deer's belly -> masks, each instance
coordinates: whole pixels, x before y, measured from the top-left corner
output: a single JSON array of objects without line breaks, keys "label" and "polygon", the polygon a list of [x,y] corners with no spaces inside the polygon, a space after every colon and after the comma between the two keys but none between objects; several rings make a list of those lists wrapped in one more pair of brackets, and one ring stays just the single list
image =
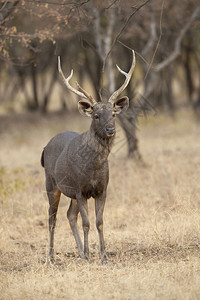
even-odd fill
[{"label": "deer's belly", "polygon": [[95,198],[101,195],[106,189],[108,181],[104,177],[103,179],[97,178],[92,179],[87,177],[87,180],[85,177],[81,179],[80,177],[76,177],[76,180],[73,180],[69,173],[67,174],[57,173],[55,177],[56,179],[56,183],[59,190],[66,196],[70,198],[76,199],[78,194],[83,196],[83,197],[88,199],[92,197]]},{"label": "deer's belly", "polygon": [[82,186],[81,191],[81,192],[83,196],[84,197],[88,199],[91,197],[95,198],[102,194],[105,188],[104,188],[103,184],[95,180],[91,180],[90,182]]},{"label": "deer's belly", "polygon": [[73,181],[68,176],[63,174],[58,174],[57,172],[56,177],[56,183],[58,188],[61,192],[62,193],[66,196],[70,198],[76,199],[77,189],[77,187]]}]

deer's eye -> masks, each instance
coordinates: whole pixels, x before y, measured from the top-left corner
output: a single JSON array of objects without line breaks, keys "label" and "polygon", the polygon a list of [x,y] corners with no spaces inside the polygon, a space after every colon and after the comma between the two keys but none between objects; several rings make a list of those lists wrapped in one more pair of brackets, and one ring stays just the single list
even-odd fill
[{"label": "deer's eye", "polygon": [[99,117],[96,113],[94,116],[94,120],[95,118],[96,120],[100,118]]}]

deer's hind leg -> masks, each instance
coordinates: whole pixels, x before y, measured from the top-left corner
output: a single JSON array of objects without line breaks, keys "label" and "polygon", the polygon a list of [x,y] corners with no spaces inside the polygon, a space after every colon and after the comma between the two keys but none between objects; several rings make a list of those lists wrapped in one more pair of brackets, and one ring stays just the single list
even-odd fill
[{"label": "deer's hind leg", "polygon": [[57,187],[52,177],[50,176],[46,176],[46,185],[47,193],[49,201],[49,231],[50,239],[49,252],[49,256],[50,262],[53,262],[54,260],[54,234],[56,223],[56,217],[59,203],[60,199],[61,192],[60,191]]},{"label": "deer's hind leg", "polygon": [[69,222],[71,228],[78,248],[79,257],[84,258],[83,247],[83,246],[79,233],[77,225],[77,219],[79,211],[79,206],[78,208],[77,200],[75,199],[71,199],[71,201],[70,206],[68,210],[67,215]]}]

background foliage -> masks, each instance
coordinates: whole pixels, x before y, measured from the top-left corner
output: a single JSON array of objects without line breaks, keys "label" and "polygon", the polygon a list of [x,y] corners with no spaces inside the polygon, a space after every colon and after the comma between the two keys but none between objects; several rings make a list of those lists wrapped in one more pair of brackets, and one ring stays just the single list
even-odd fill
[{"label": "background foliage", "polygon": [[[200,102],[200,60],[199,53],[200,41],[199,4],[197,0],[159,1],[154,0],[140,1],[87,1],[26,0],[6,0],[1,3],[0,14],[0,33],[1,41],[0,50],[1,68],[0,72],[1,80],[1,91],[0,98],[1,104],[12,103],[6,107],[13,108],[15,102],[22,98],[26,109],[48,111],[50,102],[55,101],[55,93],[62,101],[62,108],[68,106],[62,96],[62,85],[57,85],[58,80],[57,69],[57,56],[61,55],[66,75],[73,66],[78,80],[92,90],[98,100],[100,88],[106,97],[119,83],[118,75],[115,71],[114,63],[116,62],[125,70],[130,64],[130,52],[117,42],[123,43],[137,52],[137,69],[128,93],[130,98],[134,98],[139,91],[151,101],[153,105],[173,111],[183,104],[190,103],[196,112]],[[104,78],[104,84],[102,84],[102,73]]]}]

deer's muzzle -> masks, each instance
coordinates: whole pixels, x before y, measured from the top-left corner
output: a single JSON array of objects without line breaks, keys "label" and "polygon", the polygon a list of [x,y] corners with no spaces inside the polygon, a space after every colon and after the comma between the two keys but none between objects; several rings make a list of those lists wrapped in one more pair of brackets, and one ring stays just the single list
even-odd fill
[{"label": "deer's muzzle", "polygon": [[107,126],[106,131],[107,136],[113,136],[115,133],[115,127],[108,127]]}]

